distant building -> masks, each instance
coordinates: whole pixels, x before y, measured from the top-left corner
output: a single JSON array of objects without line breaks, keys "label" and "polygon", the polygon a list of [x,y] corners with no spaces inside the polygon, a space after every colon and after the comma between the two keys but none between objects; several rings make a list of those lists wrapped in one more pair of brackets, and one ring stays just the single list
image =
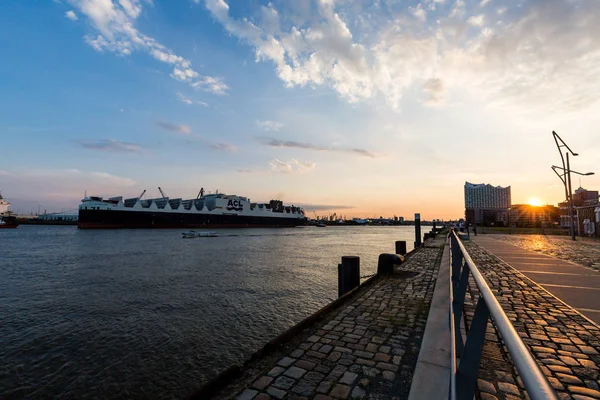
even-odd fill
[{"label": "distant building", "polygon": [[465,216],[468,223],[473,223],[489,225],[497,224],[499,222],[503,225],[503,214],[506,214],[511,205],[511,187],[493,186],[489,184],[473,184],[466,181],[464,186],[465,204]]},{"label": "distant building", "polygon": [[[573,194],[573,199],[574,215],[579,215],[577,210],[581,207],[586,208],[587,211],[582,211],[582,217],[584,221],[583,215],[594,218],[594,206],[599,205],[599,192],[589,190],[579,187]],[[560,211],[560,228],[571,228],[571,219],[569,215],[569,203],[565,201],[558,204]],[[583,222],[579,221],[579,217],[575,217],[577,221],[575,226],[576,232],[583,232]],[[600,222],[597,219],[596,222]]]},{"label": "distant building", "polygon": [[405,220],[404,217],[400,216],[402,217],[399,217],[399,223],[402,224],[406,221]]},{"label": "distant building", "polygon": [[518,227],[550,227],[558,223],[557,218],[559,212],[558,208],[550,205],[546,206],[534,206],[527,204],[518,204],[516,205],[512,205],[508,213],[508,219],[505,224]]}]

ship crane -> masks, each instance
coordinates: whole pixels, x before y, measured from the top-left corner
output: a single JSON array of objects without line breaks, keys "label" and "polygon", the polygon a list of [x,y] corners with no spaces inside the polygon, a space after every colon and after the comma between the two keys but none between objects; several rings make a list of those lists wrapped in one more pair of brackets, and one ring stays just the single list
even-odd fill
[{"label": "ship crane", "polygon": [[160,193],[161,194],[163,199],[166,198],[168,198],[165,194],[161,188],[162,187],[158,187],[158,189]]},{"label": "ship crane", "polygon": [[146,192],[145,188],[143,191],[138,197],[140,199],[143,197]]},{"label": "ship crane", "polygon": [[204,190],[205,189],[201,188],[198,194],[196,199],[198,199],[203,196],[204,196]]}]

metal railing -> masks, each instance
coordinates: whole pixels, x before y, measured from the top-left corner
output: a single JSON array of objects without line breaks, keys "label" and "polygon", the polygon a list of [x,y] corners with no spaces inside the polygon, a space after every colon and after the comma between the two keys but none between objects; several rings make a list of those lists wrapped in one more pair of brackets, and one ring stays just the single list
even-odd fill
[{"label": "metal railing", "polygon": [[[450,400],[472,400],[475,394],[480,362],[489,317],[491,317],[505,345],[529,395],[532,400],[557,400],[558,396],[537,364],[498,302],[496,298],[455,232],[453,230],[449,235],[451,242],[451,278],[450,297],[451,301],[450,314],[450,327],[452,339],[451,352],[452,372],[450,386]],[[469,274],[471,274],[480,293],[472,320],[464,342],[461,330],[461,323],[464,313],[464,302],[469,280]]]}]

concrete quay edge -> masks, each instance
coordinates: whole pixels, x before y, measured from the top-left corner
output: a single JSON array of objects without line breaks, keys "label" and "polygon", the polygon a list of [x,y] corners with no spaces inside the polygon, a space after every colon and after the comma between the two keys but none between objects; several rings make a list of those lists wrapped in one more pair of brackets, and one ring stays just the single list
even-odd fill
[{"label": "concrete quay edge", "polygon": [[[449,387],[451,375],[451,362],[450,311],[449,299],[450,289],[450,268],[449,245],[446,240],[440,266],[423,338],[411,384],[408,400],[447,400],[449,395]],[[447,384],[438,384],[443,382]]]}]

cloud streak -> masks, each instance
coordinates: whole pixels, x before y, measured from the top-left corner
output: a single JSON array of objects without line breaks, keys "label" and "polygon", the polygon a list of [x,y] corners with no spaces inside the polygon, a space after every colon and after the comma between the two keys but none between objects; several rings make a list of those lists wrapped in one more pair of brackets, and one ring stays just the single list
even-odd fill
[{"label": "cloud streak", "polygon": [[140,153],[145,149],[140,145],[135,143],[118,141],[113,139],[102,139],[97,141],[85,141],[79,142],[80,146],[87,149],[103,151],[109,152],[124,153]]},{"label": "cloud streak", "polygon": [[316,164],[312,162],[305,162],[294,159],[288,161],[284,161],[277,158],[269,162],[270,167],[272,172],[284,173],[301,172],[308,172],[314,170],[316,166]]},{"label": "cloud streak", "polygon": [[257,120],[256,123],[258,127],[262,130],[267,131],[279,131],[282,127],[283,129],[283,124],[279,122],[270,120]]},{"label": "cloud streak", "polygon": [[185,135],[189,135],[191,132],[190,128],[186,125],[181,125],[175,124],[168,122],[162,121],[158,120],[160,121],[156,121],[157,126],[158,126],[164,130],[181,134]]},{"label": "cloud streak", "polygon": [[275,148],[291,148],[324,152],[333,152],[354,154],[365,157],[374,158],[382,157],[381,155],[366,149],[358,148],[342,148],[317,145],[309,143],[286,140],[274,139],[276,138],[263,137],[258,139],[264,145]]}]

